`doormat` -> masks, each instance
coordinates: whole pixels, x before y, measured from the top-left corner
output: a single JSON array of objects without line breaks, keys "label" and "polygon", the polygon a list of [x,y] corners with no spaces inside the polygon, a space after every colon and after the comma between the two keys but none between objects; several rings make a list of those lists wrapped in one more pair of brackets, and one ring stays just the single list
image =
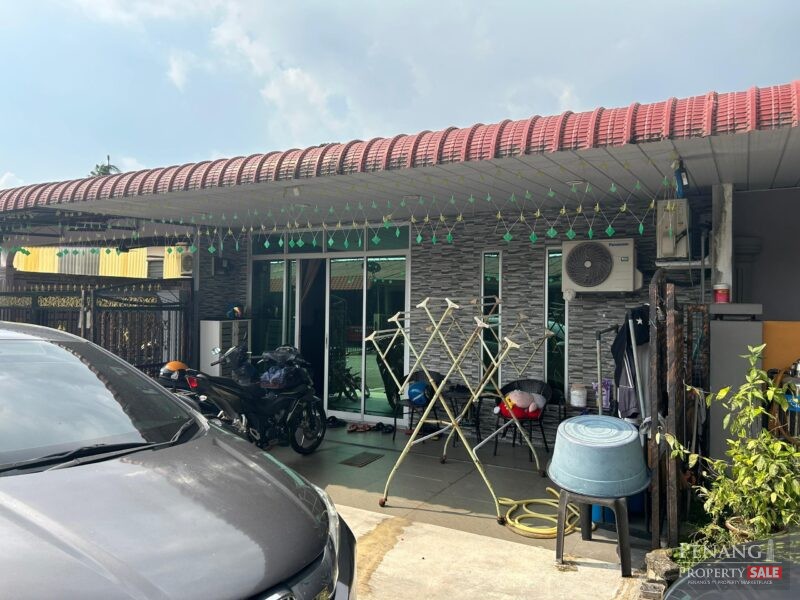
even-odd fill
[{"label": "doormat", "polygon": [[385,455],[368,452],[362,452],[340,462],[340,464],[357,467],[362,467],[380,458]]}]

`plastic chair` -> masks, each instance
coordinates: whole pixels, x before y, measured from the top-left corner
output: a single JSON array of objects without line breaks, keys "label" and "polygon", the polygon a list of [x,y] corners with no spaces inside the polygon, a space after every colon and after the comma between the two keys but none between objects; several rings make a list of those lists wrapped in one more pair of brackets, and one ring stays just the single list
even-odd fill
[{"label": "plastic chair", "polygon": [[[538,422],[546,452],[550,453],[544,430],[543,423],[546,406],[552,396],[552,390],[548,384],[540,380],[532,379],[520,379],[508,383],[501,387],[501,392],[504,397],[512,391],[517,390],[533,394],[539,394],[545,398],[545,405],[535,412],[525,412],[521,414],[515,413],[519,422],[528,424],[528,435],[532,438],[533,424]],[[510,418],[501,411],[497,415],[495,430],[500,429]],[[494,455],[496,456],[500,436],[496,435],[494,441]],[[517,428],[513,427],[512,447],[516,445]],[[496,399],[496,403],[499,407],[503,399]],[[534,460],[529,449],[530,461]]]}]

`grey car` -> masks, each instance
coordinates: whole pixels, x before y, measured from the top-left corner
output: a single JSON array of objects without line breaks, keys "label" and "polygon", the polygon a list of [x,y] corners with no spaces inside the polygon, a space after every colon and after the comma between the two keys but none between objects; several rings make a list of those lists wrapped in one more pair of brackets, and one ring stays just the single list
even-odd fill
[{"label": "grey car", "polygon": [[326,493],[251,444],[203,418],[143,374],[105,350],[80,338],[48,328],[0,322],[0,598],[210,598],[295,599],[355,598],[355,538]]}]

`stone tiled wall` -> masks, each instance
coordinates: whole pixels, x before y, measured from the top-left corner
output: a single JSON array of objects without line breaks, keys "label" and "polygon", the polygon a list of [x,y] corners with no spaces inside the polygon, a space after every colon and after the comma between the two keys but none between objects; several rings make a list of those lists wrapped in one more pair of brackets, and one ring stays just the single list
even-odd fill
[{"label": "stone tiled wall", "polygon": [[[217,247],[216,251],[213,255],[208,252],[209,245],[208,238],[201,237],[198,247],[196,268],[199,268],[198,320],[206,320],[225,319],[230,305],[235,304],[245,308],[247,301],[247,295],[249,244],[241,242],[239,252],[236,251],[232,242],[228,242],[221,249]],[[228,266],[227,272],[222,272],[220,266],[223,259],[227,260]],[[212,276],[212,263],[215,259],[216,263]]]}]

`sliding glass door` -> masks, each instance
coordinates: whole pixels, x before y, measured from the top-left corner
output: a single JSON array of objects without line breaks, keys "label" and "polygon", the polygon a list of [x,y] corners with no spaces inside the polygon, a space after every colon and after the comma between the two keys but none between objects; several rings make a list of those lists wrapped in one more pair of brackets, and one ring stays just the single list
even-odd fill
[{"label": "sliding glass door", "polygon": [[[387,419],[393,415],[394,385],[371,342],[365,342],[364,338],[374,331],[390,328],[389,318],[404,310],[406,305],[406,274],[407,260],[405,256],[370,256],[350,258],[333,258],[329,260],[328,295],[328,411],[348,413],[351,418],[369,416]],[[402,379],[405,362],[405,348],[399,341],[391,351],[388,359],[397,377]]]}]

